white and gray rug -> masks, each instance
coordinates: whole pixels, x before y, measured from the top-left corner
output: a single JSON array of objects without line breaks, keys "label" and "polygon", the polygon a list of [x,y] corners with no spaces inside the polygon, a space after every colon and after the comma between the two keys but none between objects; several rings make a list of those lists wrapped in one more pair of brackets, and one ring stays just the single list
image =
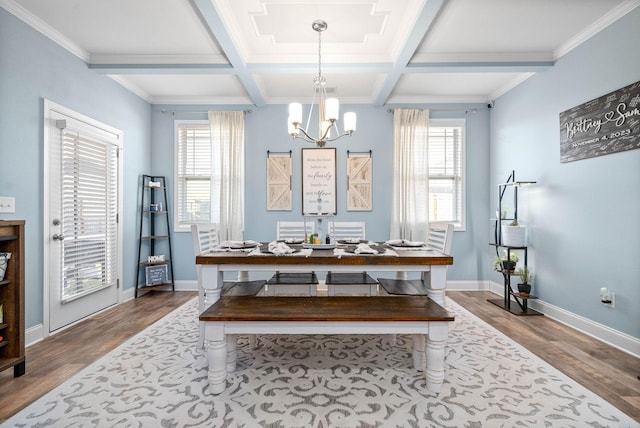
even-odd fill
[{"label": "white and gray rug", "polygon": [[448,309],[456,314],[447,348],[445,382],[438,396],[426,390],[424,375],[413,370],[411,356],[407,351],[408,337],[398,336],[396,344],[391,346],[385,336],[264,336],[259,338],[257,349],[251,349],[247,339],[241,337],[238,349],[238,369],[228,377],[228,389],[219,396],[207,395],[207,370],[205,352],[196,349],[197,331],[197,303],[194,299],[137,335],[7,421],[4,426],[21,427],[432,427],[639,427],[638,423],[590,391],[576,383],[452,301],[447,301]]}]

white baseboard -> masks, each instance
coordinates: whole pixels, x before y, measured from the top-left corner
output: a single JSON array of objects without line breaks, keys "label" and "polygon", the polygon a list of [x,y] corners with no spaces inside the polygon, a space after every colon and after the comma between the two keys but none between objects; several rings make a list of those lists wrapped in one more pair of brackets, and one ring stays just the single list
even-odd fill
[{"label": "white baseboard", "polygon": [[[631,336],[627,334],[598,323],[548,303],[537,298],[536,300],[530,301],[529,305],[532,309],[542,313],[552,319],[590,336],[607,344],[623,351],[637,358],[640,358],[640,339]],[[504,296],[502,284],[488,280],[486,284],[478,284],[477,290],[484,290],[492,292],[500,296]],[[458,290],[448,285],[452,282],[447,282],[447,289]]]},{"label": "white baseboard", "polygon": [[43,340],[44,336],[44,325],[41,323],[29,328],[25,330],[25,343],[26,347],[30,346]]},{"label": "white baseboard", "polygon": [[598,323],[543,301],[537,300],[530,303],[531,308],[542,313],[546,316],[571,327],[588,335],[638,358],[640,358],[640,339],[635,338],[627,334]]}]

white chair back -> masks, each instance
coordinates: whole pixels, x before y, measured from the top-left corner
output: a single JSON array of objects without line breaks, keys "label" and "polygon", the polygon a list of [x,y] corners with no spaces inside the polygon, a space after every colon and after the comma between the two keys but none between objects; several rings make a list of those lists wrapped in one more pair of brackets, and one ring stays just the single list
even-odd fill
[{"label": "white chair back", "polygon": [[444,253],[449,255],[452,245],[452,241],[454,226],[452,223],[433,222],[429,224],[429,231],[426,245],[430,248]]},{"label": "white chair back", "polygon": [[[305,237],[305,222],[300,222],[279,221],[277,224],[277,240],[298,239],[303,240]],[[315,229],[315,222],[311,221],[306,223],[306,236],[313,234]]]},{"label": "white chair back", "polygon": [[194,253],[196,256],[209,253],[219,246],[219,239],[217,229],[217,224],[213,223],[209,224],[192,224],[191,228]]},{"label": "white chair back", "polygon": [[365,222],[336,222],[330,221],[328,224],[328,230],[333,240],[347,239],[351,238],[362,239],[366,239],[365,226]]}]

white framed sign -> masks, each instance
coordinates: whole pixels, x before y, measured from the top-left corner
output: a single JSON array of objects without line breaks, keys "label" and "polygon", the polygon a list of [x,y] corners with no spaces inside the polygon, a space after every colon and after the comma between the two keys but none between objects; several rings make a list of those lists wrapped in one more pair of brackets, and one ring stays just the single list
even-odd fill
[{"label": "white framed sign", "polygon": [[311,148],[307,149],[302,149],[302,215],[334,215],[337,213],[336,202],[336,195],[337,191],[336,182],[336,148]]}]

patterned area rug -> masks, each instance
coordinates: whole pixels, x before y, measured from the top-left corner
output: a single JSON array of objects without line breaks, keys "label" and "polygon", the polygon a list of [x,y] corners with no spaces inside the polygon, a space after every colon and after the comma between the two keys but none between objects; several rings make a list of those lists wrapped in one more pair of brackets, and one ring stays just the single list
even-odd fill
[{"label": "patterned area rug", "polygon": [[398,336],[394,346],[383,336],[259,336],[257,349],[251,349],[247,338],[239,338],[237,371],[228,376],[228,390],[217,396],[207,395],[207,369],[205,353],[196,349],[197,331],[197,303],[194,299],[125,343],[7,421],[5,426],[30,427],[330,427],[636,427],[640,425],[593,393],[573,381],[450,300],[446,304],[456,317],[447,347],[445,382],[438,396],[426,390],[423,374],[413,370],[408,337]]}]

